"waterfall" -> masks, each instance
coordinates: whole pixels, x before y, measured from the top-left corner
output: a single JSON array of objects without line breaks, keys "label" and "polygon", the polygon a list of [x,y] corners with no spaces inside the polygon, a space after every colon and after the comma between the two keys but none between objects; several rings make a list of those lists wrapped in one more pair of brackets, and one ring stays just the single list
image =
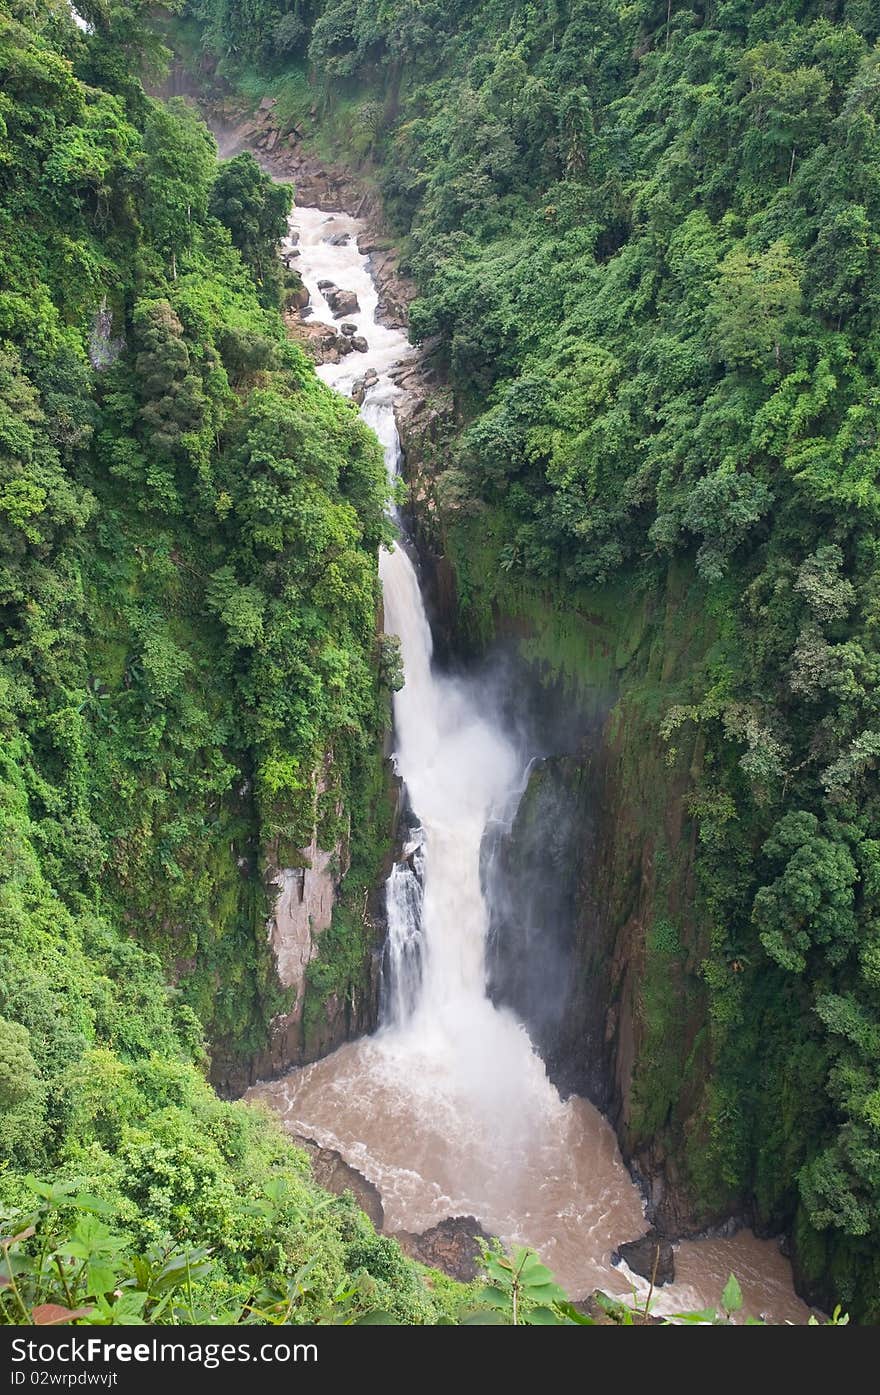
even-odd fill
[{"label": "waterfall", "polygon": [[[388,930],[383,965],[380,1030],[258,1091],[283,1110],[289,1126],[336,1148],[379,1186],[389,1224],[417,1231],[449,1215],[475,1215],[496,1234],[537,1244],[564,1276],[568,1265],[582,1281],[584,1266],[569,1263],[583,1248],[577,1229],[600,1226],[601,1238],[590,1245],[605,1271],[611,1246],[644,1230],[641,1200],[623,1170],[611,1130],[585,1100],[561,1101],[521,1022],[487,997],[485,952],[489,917],[480,874],[481,843],[490,820],[508,817],[524,785],[526,757],[510,739],[488,693],[477,680],[443,674],[432,663],[432,640],[416,569],[405,542],[399,542],[379,555],[386,632],[399,637],[405,682],[394,698],[393,760],[405,788],[410,817],[402,855],[392,869],[385,889]],[[356,293],[359,309],[345,318],[368,343],[367,353],[349,352],[317,368],[324,381],[349,396],[372,369],[359,410],[382,444],[389,476],[396,477],[402,457],[393,408],[400,394],[392,372],[412,351],[403,333],[376,321],[378,294],[355,240],[358,224],[347,216],[297,209],[295,250],[316,320],[331,325],[333,286]]]},{"label": "waterfall", "polygon": [[[412,811],[406,842],[386,884],[387,923],[380,1029],[372,1036],[348,1043],[326,1058],[249,1092],[277,1108],[290,1130],[334,1149],[380,1188],[387,1228],[419,1232],[450,1216],[474,1216],[506,1242],[533,1245],[576,1297],[596,1287],[627,1296],[640,1281],[610,1265],[611,1250],[646,1230],[641,1198],[622,1163],[611,1127],[585,1099],[561,1099],[521,1022],[487,997],[485,952],[489,918],[480,872],[481,844],[489,823],[509,819],[526,781],[526,754],[517,750],[488,694],[477,680],[444,675],[432,665],[432,640],[416,570],[404,543],[399,543],[378,558],[387,633],[399,636],[405,681],[394,699],[394,761]],[[326,382],[347,395],[372,370],[360,413],[382,442],[389,476],[397,476],[402,458],[393,408],[400,391],[390,372],[412,352],[404,334],[377,321],[378,294],[356,240],[360,224],[346,215],[296,208],[293,217],[298,268],[310,293],[313,316],[329,326],[334,319],[324,291],[332,285],[356,293],[359,310],[344,317],[367,342],[367,352],[350,351],[317,369]],[[727,1273],[738,1268],[727,1240],[708,1288],[665,1293],[669,1308],[715,1304]]]},{"label": "waterfall", "polygon": [[407,843],[403,850],[403,858],[393,866],[385,887],[387,928],[380,1007],[380,1021],[387,1026],[402,1025],[411,1017],[420,999],[422,984],[423,958],[422,916],[423,910],[424,850],[422,829],[418,829],[416,839]]},{"label": "waterfall", "polygon": [[[404,543],[379,555],[386,632],[399,637],[405,682],[394,698],[395,765],[420,828],[418,860],[395,865],[385,890],[389,932],[386,953],[386,986],[382,996],[383,1025],[391,1030],[420,1017],[428,1028],[441,1026],[453,1012],[456,1033],[480,1020],[483,1029],[495,1011],[486,998],[485,950],[488,916],[480,883],[480,845],[488,818],[505,804],[521,780],[523,763],[485,703],[485,695],[467,684],[438,675],[432,667],[432,639],[416,570]],[[307,219],[299,245],[320,303],[327,305],[320,282],[338,282],[357,293],[360,310],[350,317],[369,344],[367,355],[347,354],[336,364],[323,364],[319,371],[339,391],[350,393],[367,365],[376,371],[377,381],[364,394],[360,412],[383,446],[389,478],[397,478],[402,453],[393,408],[398,391],[386,373],[410,349],[404,335],[375,323],[376,292],[354,242],[330,244],[327,227],[345,221],[318,213]]]}]

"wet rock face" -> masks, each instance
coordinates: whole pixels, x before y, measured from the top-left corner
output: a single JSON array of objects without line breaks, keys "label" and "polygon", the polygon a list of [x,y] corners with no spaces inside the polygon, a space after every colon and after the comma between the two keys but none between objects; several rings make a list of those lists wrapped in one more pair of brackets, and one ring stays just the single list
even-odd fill
[{"label": "wet rock face", "polygon": [[474,1217],[456,1217],[446,1219],[421,1234],[399,1231],[392,1234],[406,1254],[417,1261],[440,1270],[461,1282],[471,1282],[479,1271],[481,1255],[480,1241],[488,1241],[490,1237]]},{"label": "wet rock face", "polygon": [[672,1244],[656,1231],[652,1230],[645,1235],[634,1241],[621,1244],[611,1258],[614,1263],[624,1262],[635,1273],[649,1280],[653,1279],[657,1287],[673,1282],[675,1277],[674,1254]]},{"label": "wet rock face", "polygon": [[577,975],[574,934],[584,827],[589,815],[582,766],[570,757],[553,757],[536,763],[511,825],[488,825],[481,853],[481,874],[491,908],[487,956],[490,995],[496,1003],[509,1005],[525,1021],[541,1054],[551,1063],[558,1052],[560,1031],[565,1018],[571,984]]},{"label": "wet rock face", "polygon": [[294,287],[289,291],[287,299],[288,305],[291,309],[304,309],[308,307],[310,299],[308,289],[301,283],[298,287]]},{"label": "wet rock face", "polygon": [[113,314],[108,307],[105,296],[100,306],[95,312],[89,337],[89,357],[93,368],[100,371],[112,365],[126,346],[124,335],[112,336]]},{"label": "wet rock face", "polygon": [[378,376],[374,369],[370,369],[364,377],[356,380],[353,386],[352,397],[357,405],[361,405],[368,389],[374,385],[378,380]]}]

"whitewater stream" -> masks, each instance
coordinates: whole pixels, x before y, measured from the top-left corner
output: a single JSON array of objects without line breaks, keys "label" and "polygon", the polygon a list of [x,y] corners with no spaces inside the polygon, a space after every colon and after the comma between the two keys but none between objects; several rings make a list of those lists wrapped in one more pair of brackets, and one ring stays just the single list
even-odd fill
[{"label": "whitewater stream", "polygon": [[[480,847],[487,820],[508,810],[524,782],[526,756],[509,740],[478,681],[448,677],[433,667],[431,635],[415,569],[403,545],[380,554],[386,632],[400,636],[406,683],[394,699],[394,760],[418,824],[386,887],[389,930],[380,1029],[372,1036],[345,1045],[323,1060],[249,1091],[279,1112],[290,1130],[334,1149],[379,1188],[388,1230],[423,1231],[449,1216],[476,1216],[487,1231],[536,1248],[572,1297],[581,1298],[596,1288],[625,1296],[648,1285],[610,1261],[615,1246],[647,1230],[640,1194],[622,1163],[612,1129],[591,1104],[577,1097],[561,1100],[520,1021],[487,998],[484,954],[488,915],[480,881]],[[401,459],[393,406],[400,393],[388,373],[413,353],[404,334],[377,321],[378,294],[356,240],[363,225],[346,215],[298,207],[291,217],[291,241],[315,319],[339,329],[319,282],[356,292],[360,309],[343,317],[369,345],[317,370],[325,381],[346,396],[371,368],[377,375],[360,410],[384,447],[389,474],[396,475]],[[659,1291],[655,1313],[718,1305],[727,1274],[736,1272],[749,1312],[780,1321],[805,1322],[809,1312],[792,1291],[790,1269],[775,1245],[743,1231],[731,1239],[683,1243],[676,1252],[676,1283]]]}]

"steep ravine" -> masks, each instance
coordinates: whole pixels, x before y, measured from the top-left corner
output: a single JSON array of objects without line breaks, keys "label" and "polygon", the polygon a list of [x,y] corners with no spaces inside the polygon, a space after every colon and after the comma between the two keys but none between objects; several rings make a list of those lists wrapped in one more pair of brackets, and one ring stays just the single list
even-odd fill
[{"label": "steep ravine", "polygon": [[[637,1197],[621,1168],[608,1126],[581,1100],[561,1101],[513,1019],[474,1002],[473,1020],[464,1006],[472,989],[453,990],[459,971],[455,949],[435,985],[402,996],[414,1017],[386,1016],[378,1036],[352,1042],[319,1062],[250,1092],[277,1107],[296,1136],[306,1135],[359,1170],[379,1192],[388,1230],[418,1234],[439,1225],[438,1244],[447,1215],[469,1213],[510,1241],[521,1237],[540,1247],[575,1292],[596,1284],[623,1292],[628,1280],[608,1266],[612,1248],[644,1226]],[[451,686],[422,691],[421,658],[413,670],[415,640],[407,601],[401,614],[396,581],[389,624],[402,634],[413,709],[409,741],[431,745],[432,702],[440,700],[438,739],[459,741],[469,729],[468,704],[478,701],[483,713],[462,754],[465,783],[459,790],[452,775],[459,757],[452,746],[440,766],[460,822],[463,799],[484,755],[492,721],[512,729],[519,750],[543,726],[548,740],[554,723],[537,723],[526,702],[518,717],[500,667]],[[681,1276],[665,1305],[712,1301],[731,1266],[743,1274],[752,1303],[797,1320],[804,1313],[787,1288],[786,1267],[774,1249],[745,1234],[713,1251],[703,1246],[679,1250]],[[297,215],[309,238],[310,283],[315,318],[333,322],[325,300],[336,292],[319,281],[355,284],[350,219],[327,218],[323,240],[313,215]],[[442,928],[462,930],[462,965],[474,955],[463,894],[469,873],[450,867],[427,897]],[[358,383],[383,337],[397,332],[363,324],[364,296],[351,316],[355,329],[371,339],[371,354],[360,360],[356,351],[332,356],[321,373],[344,391],[360,393]],[[392,363],[381,363],[376,387],[367,388],[366,419],[388,392],[403,400]],[[417,811],[438,797],[432,779],[410,791]],[[589,721],[580,721],[580,741],[597,728],[598,706]],[[566,722],[564,691],[557,686],[557,723]],[[462,983],[480,983],[479,962],[474,960]],[[382,406],[375,423],[384,441],[389,415]],[[341,252],[343,270],[329,276]],[[397,703],[399,748],[402,709]],[[518,1117],[515,1139],[507,1134]]]},{"label": "steep ravine", "polygon": [[[636,705],[621,702],[621,677],[651,628],[641,602],[597,614],[576,612],[563,620],[561,655],[542,651],[541,630],[552,651],[554,624],[518,599],[508,609],[495,584],[482,592],[463,560],[469,542],[439,526],[432,488],[449,434],[456,426],[454,406],[428,346],[413,362],[391,372],[398,387],[396,418],[408,466],[414,535],[419,544],[427,604],[441,655],[495,651],[495,677],[519,690],[519,722],[542,751],[512,828],[488,834],[483,851],[483,875],[493,882],[489,956],[490,992],[526,1020],[558,1087],[584,1094],[610,1115],[625,1157],[647,1198],[649,1218],[662,1234],[730,1233],[729,1213],[700,1204],[678,1166],[677,1152],[687,1120],[688,1090],[676,1092],[683,1068],[699,1091],[702,995],[697,948],[685,953],[694,837],[685,814],[688,752],[670,768],[665,749],[655,749],[647,762],[632,759],[640,738],[657,745],[656,728]],[[264,108],[253,124],[219,131],[226,152],[261,139],[260,159],[277,177],[297,177],[306,205],[367,213],[358,247],[370,256],[384,323],[402,327],[413,288],[399,274],[375,195],[348,174],[294,151],[271,151],[271,108]],[[277,1076],[286,1066],[312,1060],[376,1025],[378,1009],[377,956],[370,956],[360,994],[326,1004],[307,1040],[298,1023],[276,1025],[272,1050],[248,1069],[247,1078]],[[685,924],[681,941],[660,943],[660,970],[674,1031],[653,1019],[645,995],[660,988],[652,935],[661,901]],[[759,1285],[772,1271],[775,1294],[785,1292],[785,1266],[772,1247],[743,1233],[739,1238],[739,1269]],[[700,1289],[712,1244],[679,1249],[679,1274]],[[310,342],[319,361],[326,358],[329,343],[308,313],[292,315],[291,331]],[[541,934],[547,982],[535,981],[522,968],[529,935]],[[541,895],[542,833],[553,828],[552,864],[560,874],[550,898]],[[537,919],[504,913],[528,898],[541,912]],[[720,1241],[717,1276],[734,1260]],[[572,627],[577,636],[574,661],[569,651]],[[659,661],[669,678],[670,656]],[[661,1059],[643,1064],[659,1047]],[[512,872],[505,884],[504,856]]]}]

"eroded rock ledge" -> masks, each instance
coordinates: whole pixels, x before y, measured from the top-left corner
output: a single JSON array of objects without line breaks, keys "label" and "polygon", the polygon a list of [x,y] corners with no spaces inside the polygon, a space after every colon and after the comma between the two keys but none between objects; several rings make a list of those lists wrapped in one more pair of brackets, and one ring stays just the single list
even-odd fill
[{"label": "eroded rock ledge", "polygon": [[309,1137],[293,1134],[292,1141],[309,1155],[315,1181],[329,1192],[339,1196],[349,1191],[359,1206],[368,1216],[377,1230],[397,1240],[405,1253],[422,1264],[437,1269],[462,1282],[470,1282],[477,1276],[481,1254],[481,1242],[486,1242],[491,1238],[475,1217],[448,1217],[422,1233],[386,1230],[384,1210],[379,1189],[360,1172],[346,1161],[337,1150],[324,1147]]},{"label": "eroded rock ledge", "polygon": [[310,1158],[314,1180],[327,1191],[336,1195],[351,1192],[360,1208],[367,1214],[378,1232],[384,1228],[384,1210],[378,1188],[361,1173],[347,1162],[337,1150],[324,1147],[311,1138],[300,1135],[292,1135],[293,1142],[307,1153]]}]

